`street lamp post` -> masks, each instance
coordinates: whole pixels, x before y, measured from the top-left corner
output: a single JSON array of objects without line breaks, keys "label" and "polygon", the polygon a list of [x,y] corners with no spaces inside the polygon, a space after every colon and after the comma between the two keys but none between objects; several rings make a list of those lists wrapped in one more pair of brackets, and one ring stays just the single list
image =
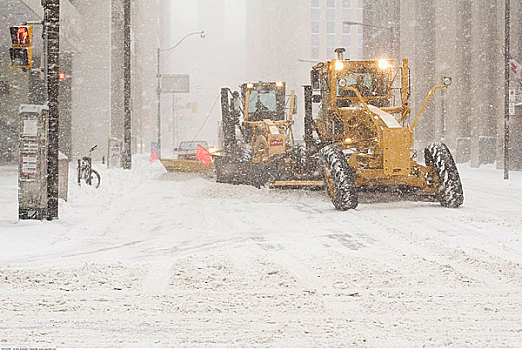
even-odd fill
[{"label": "street lamp post", "polygon": [[203,29],[202,31],[192,32],[187,34],[183,37],[173,46],[167,49],[161,49],[159,46],[157,49],[157,130],[157,152],[159,157],[161,157],[161,73],[160,69],[161,57],[161,52],[167,52],[172,50],[179,46],[184,40],[191,36],[196,35],[200,35],[201,39],[205,37],[205,33]]}]

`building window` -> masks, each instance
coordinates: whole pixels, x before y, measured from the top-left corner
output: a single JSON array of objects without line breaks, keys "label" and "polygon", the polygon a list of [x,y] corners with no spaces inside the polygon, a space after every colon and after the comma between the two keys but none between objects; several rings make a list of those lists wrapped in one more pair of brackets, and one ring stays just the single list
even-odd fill
[{"label": "building window", "polygon": [[320,44],[320,38],[318,34],[312,34],[311,37],[311,45],[312,47],[317,46],[321,45]]},{"label": "building window", "polygon": [[357,23],[358,22],[362,22],[363,13],[362,9],[359,9],[355,11],[355,15]]},{"label": "building window", "polygon": [[315,21],[311,22],[311,33],[317,33],[317,35],[320,31],[320,22],[318,21]]},{"label": "building window", "polygon": [[320,51],[319,47],[312,47],[311,50],[311,59],[319,59],[319,49]]},{"label": "building window", "polygon": [[342,46],[345,48],[349,48],[351,45],[351,35],[349,34],[344,34],[342,37]]},{"label": "building window", "polygon": [[363,1],[361,0],[357,0],[357,7],[361,9],[363,8]]},{"label": "building window", "polygon": [[362,47],[363,37],[362,35],[357,35],[357,45],[358,47]]},{"label": "building window", "polygon": [[336,7],[335,6],[335,0],[327,0],[327,7],[332,8]]},{"label": "building window", "polygon": [[342,8],[350,8],[351,6],[351,0],[342,0]]},{"label": "building window", "polygon": [[320,9],[316,8],[312,8],[311,11],[311,20],[314,21],[319,21],[320,19]]},{"label": "building window", "polygon": [[335,22],[331,21],[332,22],[327,22],[326,25],[326,32],[330,34],[336,33],[335,32]]},{"label": "building window", "polygon": [[347,24],[343,24],[342,27],[342,32],[345,33],[351,33],[351,30],[352,26]]},{"label": "building window", "polygon": [[335,51],[334,53],[335,48],[333,46],[326,49],[326,56],[327,58],[331,58],[335,56]]},{"label": "building window", "polygon": [[334,47],[335,45],[335,35],[332,35],[328,34],[330,35],[326,35],[326,45],[330,47]]},{"label": "building window", "polygon": [[326,20],[329,21],[334,21],[335,19],[335,9],[330,9],[329,7],[326,11]]},{"label": "building window", "polygon": [[320,7],[320,1],[318,0],[311,0],[310,3],[312,8],[316,8]]},{"label": "building window", "polygon": [[349,9],[342,9],[342,20],[345,21],[350,21],[351,19],[351,10]]}]

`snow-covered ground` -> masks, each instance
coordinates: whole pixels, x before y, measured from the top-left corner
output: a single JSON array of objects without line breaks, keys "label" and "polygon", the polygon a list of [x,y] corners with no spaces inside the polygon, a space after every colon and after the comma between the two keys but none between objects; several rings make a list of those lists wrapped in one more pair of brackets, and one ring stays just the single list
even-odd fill
[{"label": "snow-covered ground", "polygon": [[436,203],[400,201],[393,197],[362,196],[358,210],[337,212],[323,191],[276,190],[221,184],[202,176],[165,173],[159,164],[148,165],[146,157],[137,157],[132,172],[95,166],[103,175],[100,189],[78,188],[71,180],[69,203],[61,202],[59,222],[17,222],[16,168],[0,166],[0,346],[79,346],[83,347],[198,346],[366,346],[370,347],[471,346],[522,347],[522,173],[512,172],[510,181],[502,180],[502,172],[491,167],[476,169],[460,166],[466,196],[463,208],[447,210]]}]

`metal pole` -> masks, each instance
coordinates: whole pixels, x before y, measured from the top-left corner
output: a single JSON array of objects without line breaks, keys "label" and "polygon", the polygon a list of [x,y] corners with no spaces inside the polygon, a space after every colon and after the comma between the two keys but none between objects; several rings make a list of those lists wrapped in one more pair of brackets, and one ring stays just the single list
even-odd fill
[{"label": "metal pole", "polygon": [[509,68],[510,46],[510,0],[505,0],[505,84],[504,88],[505,92],[504,107],[504,179],[509,179],[509,79],[510,75]]},{"label": "metal pole", "polygon": [[131,97],[131,38],[130,34],[131,28],[131,0],[124,0],[124,140],[123,163],[123,169],[131,169],[132,163],[132,152],[131,148],[132,132]]},{"label": "metal pole", "polygon": [[160,54],[161,50],[158,46],[157,53],[157,153],[159,158],[161,158],[161,88],[160,59]]},{"label": "metal pole", "polygon": [[47,0],[44,9],[44,29],[46,34],[47,44],[47,90],[49,111],[48,118],[48,139],[47,162],[47,220],[58,219],[58,161],[59,139],[59,64],[60,58],[59,54],[60,48],[59,38],[60,20],[60,0]]}]

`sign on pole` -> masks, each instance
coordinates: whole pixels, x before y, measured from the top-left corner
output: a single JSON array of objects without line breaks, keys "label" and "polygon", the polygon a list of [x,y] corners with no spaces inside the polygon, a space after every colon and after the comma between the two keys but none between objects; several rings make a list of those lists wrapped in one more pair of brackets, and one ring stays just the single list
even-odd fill
[{"label": "sign on pole", "polygon": [[190,79],[188,74],[161,74],[161,93],[190,93]]}]

